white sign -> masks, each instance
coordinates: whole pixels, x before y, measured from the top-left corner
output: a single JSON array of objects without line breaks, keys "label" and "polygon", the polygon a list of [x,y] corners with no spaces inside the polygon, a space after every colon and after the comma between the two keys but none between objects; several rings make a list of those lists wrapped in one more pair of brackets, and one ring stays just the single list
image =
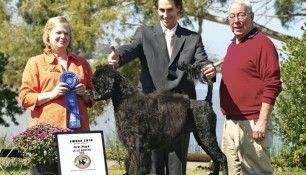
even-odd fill
[{"label": "white sign", "polygon": [[58,156],[59,174],[62,175],[98,175],[96,174],[103,175],[108,175],[107,168],[103,135],[103,131],[91,131],[87,132],[76,132],[60,133],[56,133],[56,142],[58,146]]}]

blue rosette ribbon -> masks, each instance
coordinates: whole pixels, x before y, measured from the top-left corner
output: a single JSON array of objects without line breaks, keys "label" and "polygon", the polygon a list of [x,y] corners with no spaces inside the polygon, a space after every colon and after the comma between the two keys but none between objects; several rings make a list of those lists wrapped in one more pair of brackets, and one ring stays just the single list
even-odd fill
[{"label": "blue rosette ribbon", "polygon": [[78,83],[78,78],[75,73],[67,71],[66,71],[61,75],[60,79],[60,83],[61,82],[68,84],[69,92],[65,94],[64,99],[65,97],[65,104],[67,111],[68,109],[69,123],[69,128],[78,128],[81,126],[80,121],[81,116],[79,113],[78,103],[77,100],[77,96],[74,90]]}]

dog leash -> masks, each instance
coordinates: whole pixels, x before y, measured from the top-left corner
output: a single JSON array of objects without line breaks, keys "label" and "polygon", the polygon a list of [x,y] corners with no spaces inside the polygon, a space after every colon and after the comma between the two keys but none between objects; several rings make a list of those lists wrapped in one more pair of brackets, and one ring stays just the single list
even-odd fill
[{"label": "dog leash", "polygon": [[224,59],[222,59],[218,61],[212,64],[214,65],[212,66],[216,67],[220,66],[222,63],[223,65]]}]

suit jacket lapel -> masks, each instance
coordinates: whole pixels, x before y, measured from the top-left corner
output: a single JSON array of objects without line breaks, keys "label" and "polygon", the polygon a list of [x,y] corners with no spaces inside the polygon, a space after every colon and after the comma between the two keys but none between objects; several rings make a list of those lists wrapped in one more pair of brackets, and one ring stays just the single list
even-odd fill
[{"label": "suit jacket lapel", "polygon": [[168,72],[168,68],[169,58],[166,43],[166,41],[159,21],[157,21],[157,22],[154,26],[153,33],[154,31],[154,37],[152,38],[154,43],[154,48],[148,48],[148,50],[152,50],[156,52],[151,53],[153,54],[152,60],[148,62],[149,66],[149,70],[152,77],[153,82],[157,90],[161,90],[165,87],[166,79]]},{"label": "suit jacket lapel", "polygon": [[169,64],[169,66],[171,65],[177,56],[181,48],[185,41],[185,36],[184,38],[181,32],[182,32],[180,25],[178,25],[177,28],[176,32],[174,36],[174,42],[173,49],[171,57]]},{"label": "suit jacket lapel", "polygon": [[[166,43],[165,37],[163,32],[159,20],[154,26],[154,30],[155,46],[157,51],[158,52],[153,54],[154,56],[153,60],[151,60],[151,66],[149,66],[149,70],[152,77],[152,79],[157,90],[161,90],[175,85],[177,83],[173,83],[173,81],[168,81],[167,78],[169,71],[169,67],[176,60],[180,50],[184,43],[186,39],[182,33],[181,27],[178,25],[178,27],[174,36],[174,44],[173,48],[172,57],[173,58],[169,59]],[[178,79],[174,82],[179,81]],[[169,82],[171,82],[170,86]]]},{"label": "suit jacket lapel", "polygon": [[167,48],[165,37],[163,32],[159,21],[155,24],[154,28],[155,34],[155,38],[157,45],[160,49],[161,53],[160,55],[162,60],[167,61],[168,64],[169,57],[168,53]]}]

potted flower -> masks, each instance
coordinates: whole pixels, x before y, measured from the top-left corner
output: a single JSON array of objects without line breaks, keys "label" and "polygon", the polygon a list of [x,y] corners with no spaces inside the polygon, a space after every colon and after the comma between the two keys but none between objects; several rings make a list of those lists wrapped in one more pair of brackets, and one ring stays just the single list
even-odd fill
[{"label": "potted flower", "polygon": [[57,175],[57,155],[55,137],[54,133],[61,132],[72,132],[72,130],[68,128],[60,128],[48,123],[41,123],[31,127],[22,132],[18,135],[13,138],[13,143],[15,144],[16,148],[19,152],[23,154],[23,159],[26,165],[31,167],[32,174],[37,174],[32,172],[35,171],[49,171],[46,167],[50,167]]}]

